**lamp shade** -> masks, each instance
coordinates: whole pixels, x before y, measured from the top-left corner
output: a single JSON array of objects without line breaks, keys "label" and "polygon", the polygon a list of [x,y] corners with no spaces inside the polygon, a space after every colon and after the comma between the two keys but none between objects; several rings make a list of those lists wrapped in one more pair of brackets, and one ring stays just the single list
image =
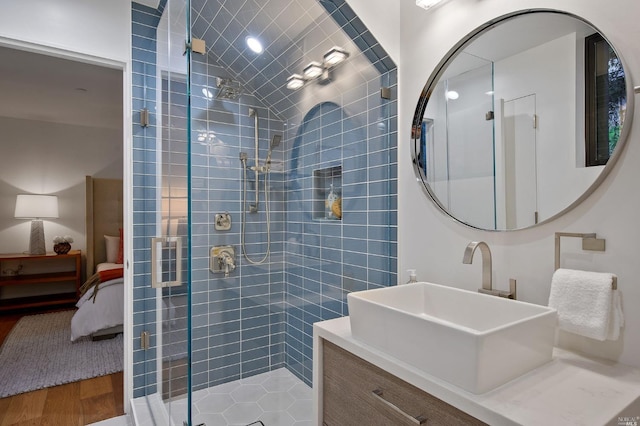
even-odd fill
[{"label": "lamp shade", "polygon": [[58,205],[58,200],[57,196],[45,195],[21,194],[17,196],[14,217],[17,218],[24,218],[28,219],[33,218],[59,218]]}]

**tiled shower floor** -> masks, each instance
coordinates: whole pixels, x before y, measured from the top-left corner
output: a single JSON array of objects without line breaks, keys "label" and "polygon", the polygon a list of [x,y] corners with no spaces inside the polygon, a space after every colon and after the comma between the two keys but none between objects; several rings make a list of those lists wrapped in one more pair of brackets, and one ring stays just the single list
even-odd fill
[{"label": "tiled shower floor", "polygon": [[258,420],[262,421],[265,426],[310,426],[312,418],[312,389],[285,368],[276,370],[203,390],[194,392],[193,424],[199,424],[203,422],[208,426],[218,425],[243,426]]},{"label": "tiled shower floor", "polygon": [[[245,426],[260,420],[265,426],[312,426],[312,389],[286,369],[282,368],[276,370],[214,387],[193,392],[193,425],[199,425],[203,423],[207,426]],[[173,425],[182,426],[186,415],[186,398],[165,404],[173,422]],[[157,423],[149,420],[138,418],[139,422],[144,425]]]}]

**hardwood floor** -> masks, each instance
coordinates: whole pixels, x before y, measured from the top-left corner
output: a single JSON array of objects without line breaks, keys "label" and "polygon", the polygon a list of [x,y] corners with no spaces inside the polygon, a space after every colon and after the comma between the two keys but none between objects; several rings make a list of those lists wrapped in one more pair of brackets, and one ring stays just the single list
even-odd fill
[{"label": "hardwood floor", "polygon": [[[124,414],[123,399],[123,372],[94,378],[17,395],[0,399],[0,426],[82,426]],[[25,313],[13,313],[0,316],[0,346],[12,328]]]}]

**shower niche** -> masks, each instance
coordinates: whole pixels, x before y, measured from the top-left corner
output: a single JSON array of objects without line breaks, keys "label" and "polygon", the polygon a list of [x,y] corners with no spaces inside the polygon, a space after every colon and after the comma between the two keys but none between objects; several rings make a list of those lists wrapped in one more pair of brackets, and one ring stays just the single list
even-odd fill
[{"label": "shower niche", "polygon": [[342,217],[342,165],[335,165],[329,167],[313,170],[313,177],[314,196],[313,201],[313,220],[341,221]]}]

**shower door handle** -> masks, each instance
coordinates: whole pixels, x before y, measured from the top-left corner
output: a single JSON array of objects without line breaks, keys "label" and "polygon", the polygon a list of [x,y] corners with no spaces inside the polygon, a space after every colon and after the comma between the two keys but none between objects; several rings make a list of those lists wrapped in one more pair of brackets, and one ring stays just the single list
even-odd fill
[{"label": "shower door handle", "polygon": [[[153,237],[151,240],[151,288],[158,288],[178,286],[182,285],[182,237]],[[171,278],[171,270],[165,272],[165,267],[172,263],[170,258],[165,262],[163,254],[175,250],[175,279],[163,281],[163,275],[167,272]]]}]

